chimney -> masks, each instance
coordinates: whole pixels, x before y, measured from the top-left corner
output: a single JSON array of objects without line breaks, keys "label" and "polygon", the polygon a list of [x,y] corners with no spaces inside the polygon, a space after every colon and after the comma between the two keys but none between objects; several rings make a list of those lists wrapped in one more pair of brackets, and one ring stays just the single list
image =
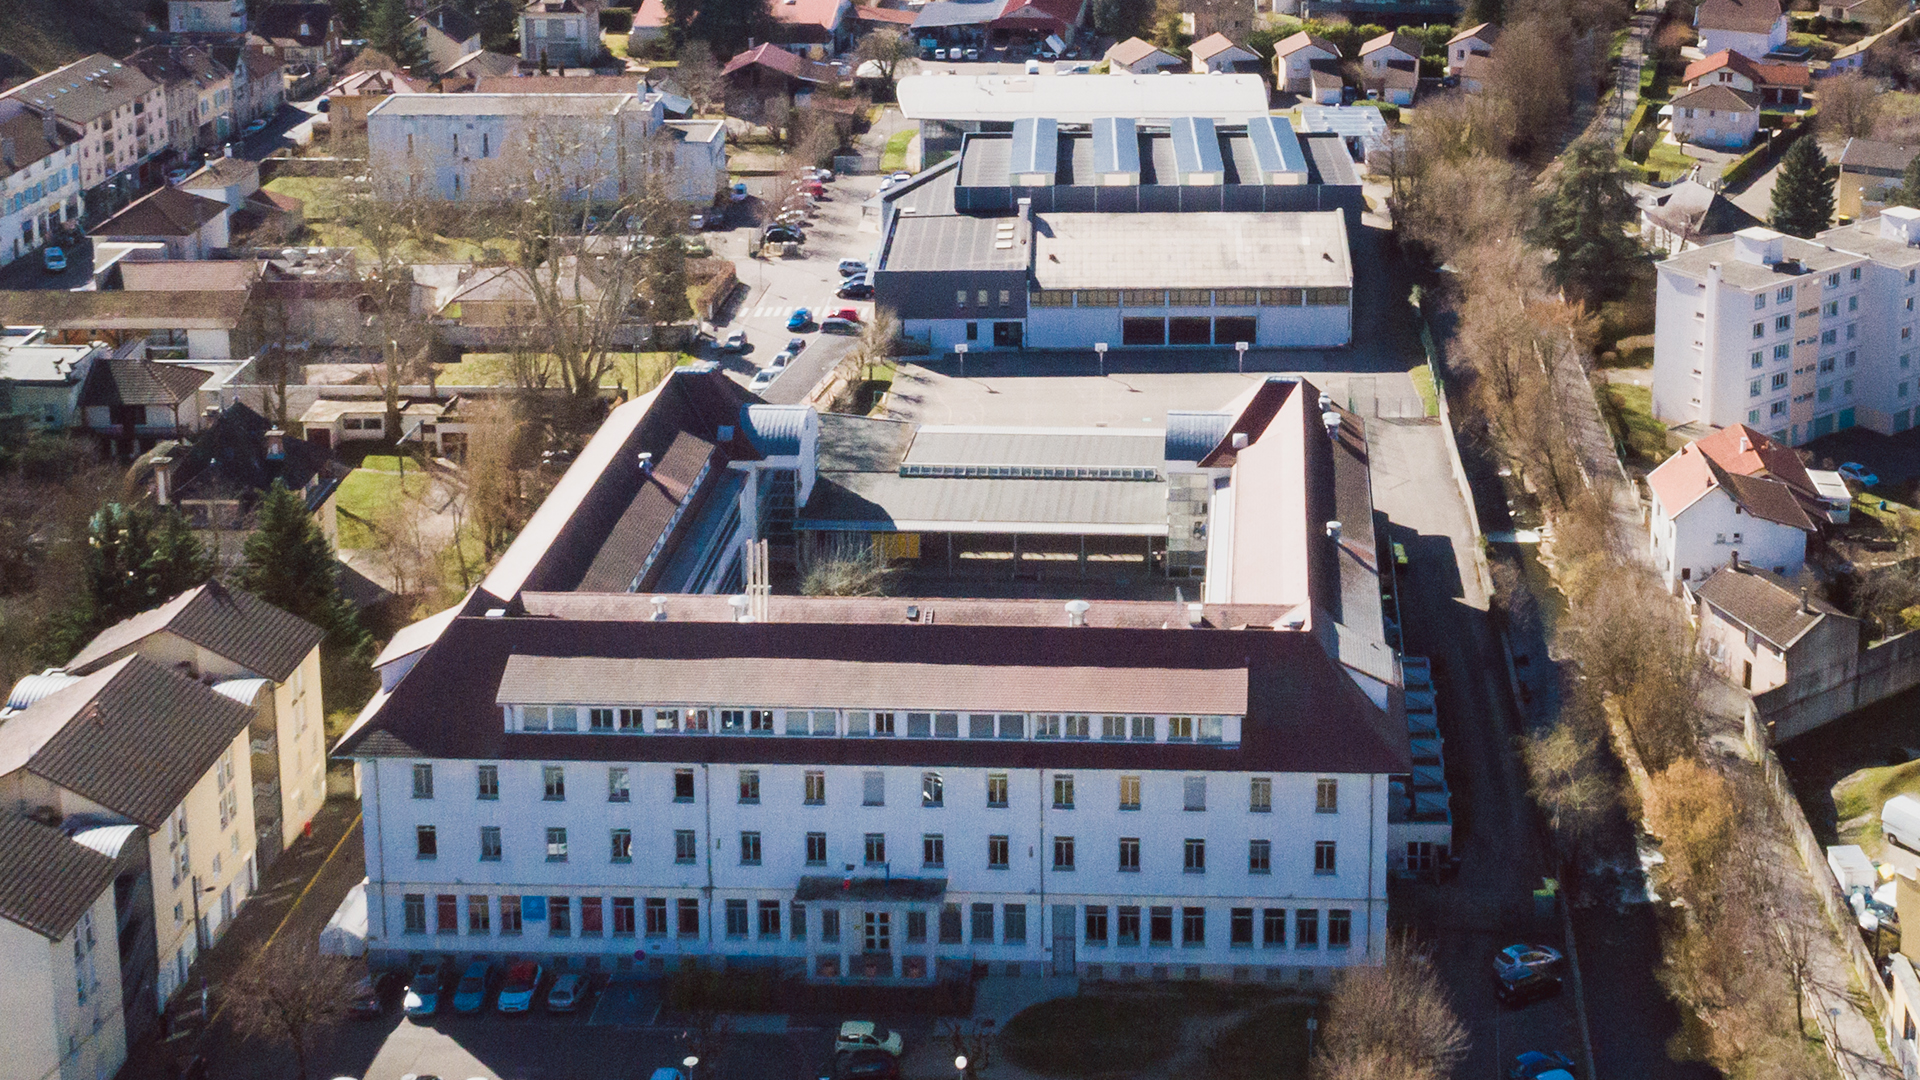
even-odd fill
[{"label": "chimney", "polygon": [[266,458],[270,461],[280,461],[285,459],[285,442],[286,432],[276,427],[268,430],[265,434],[265,450]]},{"label": "chimney", "polygon": [[1739,553],[1736,549],[1731,552],[1728,566],[1730,570],[1738,571],[1741,565],[1740,560]]},{"label": "chimney", "polygon": [[171,506],[171,475],[174,462],[170,456],[160,455],[150,460],[154,470],[154,494],[156,505],[163,507]]},{"label": "chimney", "polygon": [[1746,435],[1742,434],[1739,441],[1739,452],[1746,453],[1753,451],[1753,445],[1750,438]]},{"label": "chimney", "polygon": [[1814,614],[1810,604],[1810,588],[1803,586],[1800,590],[1800,599],[1799,610],[1801,614],[1806,615]]},{"label": "chimney", "polygon": [[1090,604],[1083,600],[1068,601],[1064,606],[1068,619],[1068,625],[1074,627],[1086,626],[1085,618],[1087,612],[1090,608]]},{"label": "chimney", "polygon": [[56,116],[50,111],[42,116],[43,126],[43,137],[50,147],[56,147],[59,143],[59,137]]}]

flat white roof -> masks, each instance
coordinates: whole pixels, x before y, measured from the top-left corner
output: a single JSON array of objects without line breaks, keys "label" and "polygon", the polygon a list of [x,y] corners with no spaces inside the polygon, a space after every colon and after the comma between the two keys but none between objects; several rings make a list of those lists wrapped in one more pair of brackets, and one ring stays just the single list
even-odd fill
[{"label": "flat white roof", "polygon": [[1088,123],[1101,118],[1167,119],[1183,115],[1239,122],[1269,113],[1267,90],[1261,76],[1246,74],[1220,75],[1186,74],[1109,76],[1043,75],[913,75],[899,81],[896,95],[905,117],[914,120],[990,121],[1007,122],[1026,117],[1048,117],[1063,123]]}]

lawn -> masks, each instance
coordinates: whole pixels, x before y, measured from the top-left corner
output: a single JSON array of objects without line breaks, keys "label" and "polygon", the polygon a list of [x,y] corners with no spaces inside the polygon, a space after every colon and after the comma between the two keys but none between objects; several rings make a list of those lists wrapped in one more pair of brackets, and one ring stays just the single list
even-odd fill
[{"label": "lawn", "polygon": [[881,158],[881,172],[890,173],[904,168],[908,150],[917,130],[910,128],[895,133],[887,139]]},{"label": "lawn", "polygon": [[1437,392],[1432,370],[1427,364],[1423,363],[1407,371],[1416,391],[1424,402],[1426,415],[1432,417],[1439,416],[1439,405]]},{"label": "lawn", "polygon": [[1880,823],[1880,809],[1893,795],[1904,794],[1920,796],[1920,759],[1900,765],[1862,769],[1841,779],[1831,790],[1837,822],[1839,844],[1858,844],[1872,858],[1880,858],[1883,844]]},{"label": "lawn", "polygon": [[342,512],[339,523],[338,546],[344,549],[364,549],[374,546],[373,535],[364,523],[374,520],[384,509],[402,497],[422,491],[428,479],[414,466],[410,466],[402,481],[399,459],[389,456],[369,455],[366,466],[354,470],[342,481],[337,498],[337,508]]},{"label": "lawn", "polygon": [[1650,175],[1650,179],[1666,182],[1676,179],[1690,171],[1698,162],[1684,154],[1679,147],[1664,140],[1654,142],[1644,164]]},{"label": "lawn", "polygon": [[[612,368],[602,379],[603,386],[610,388],[616,384],[636,393],[643,393],[655,387],[670,368],[692,362],[695,358],[685,354],[658,352],[630,353],[611,353]],[[514,384],[513,361],[511,354],[471,352],[465,354],[459,363],[439,365],[437,382],[443,386],[508,386]]]},{"label": "lawn", "polygon": [[628,35],[623,33],[603,32],[602,37],[604,45],[610,54],[623,61],[629,59],[628,46]]},{"label": "lawn", "polygon": [[1604,389],[1602,404],[1610,428],[1616,441],[1625,445],[1630,462],[1649,466],[1657,464],[1668,456],[1667,429],[1651,413],[1651,390],[1647,387],[1622,384],[1609,384]]},{"label": "lawn", "polygon": [[1261,991],[1246,988],[1176,984],[1163,988],[1087,994],[1040,1003],[1016,1015],[1001,1032],[1002,1049],[1016,1066],[1047,1075],[1068,1078],[1151,1073],[1175,1056],[1192,1019],[1235,1014],[1232,1023],[1205,1045],[1195,1048],[1205,1076],[1222,1080],[1293,1080],[1307,1076],[1306,1022],[1311,1006],[1304,1002],[1276,1001]]},{"label": "lawn", "polygon": [[[344,179],[328,177],[278,177],[264,185],[268,190],[303,200],[307,232],[314,243],[331,247],[357,248],[367,260],[375,257],[371,245],[353,223],[349,205],[365,198],[352,190]],[[476,241],[471,239],[435,235],[423,242],[409,241],[400,245],[398,254],[407,261],[443,262],[500,261],[509,257],[513,250],[512,242],[501,240]]]}]

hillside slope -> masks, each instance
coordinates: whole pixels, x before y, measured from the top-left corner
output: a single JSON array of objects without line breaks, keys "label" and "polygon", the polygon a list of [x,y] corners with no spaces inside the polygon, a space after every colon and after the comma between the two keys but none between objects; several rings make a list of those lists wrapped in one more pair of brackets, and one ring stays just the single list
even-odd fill
[{"label": "hillside slope", "polygon": [[0,85],[11,85],[96,51],[119,57],[137,48],[137,36],[164,17],[164,3],[149,4],[144,0],[0,0],[0,77]]}]

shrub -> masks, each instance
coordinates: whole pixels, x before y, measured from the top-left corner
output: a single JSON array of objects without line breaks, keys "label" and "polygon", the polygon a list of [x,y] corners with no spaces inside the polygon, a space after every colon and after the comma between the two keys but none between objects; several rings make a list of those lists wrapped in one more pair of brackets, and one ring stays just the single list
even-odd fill
[{"label": "shrub", "polygon": [[635,8],[619,7],[602,8],[599,15],[601,29],[606,32],[625,34],[630,32],[635,14]]}]

